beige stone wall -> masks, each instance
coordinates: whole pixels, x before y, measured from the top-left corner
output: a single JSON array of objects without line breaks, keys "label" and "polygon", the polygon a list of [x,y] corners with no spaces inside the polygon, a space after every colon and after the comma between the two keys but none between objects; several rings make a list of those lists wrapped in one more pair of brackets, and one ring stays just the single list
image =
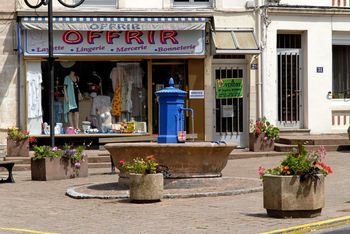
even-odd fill
[{"label": "beige stone wall", "polygon": [[16,20],[14,9],[15,11],[15,1],[8,1],[1,4],[0,17],[0,78],[1,82],[0,87],[0,144],[5,144],[6,140],[6,132],[8,127],[16,125],[17,113],[17,52],[15,51],[16,47],[16,38],[15,34],[16,30]]}]

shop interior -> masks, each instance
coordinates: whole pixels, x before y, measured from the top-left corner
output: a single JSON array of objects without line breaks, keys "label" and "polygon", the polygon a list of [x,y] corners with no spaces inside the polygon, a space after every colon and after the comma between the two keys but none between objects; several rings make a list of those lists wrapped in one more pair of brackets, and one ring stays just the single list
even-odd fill
[{"label": "shop interior", "polygon": [[[187,89],[187,61],[173,62],[156,61],[151,65],[152,71],[150,75],[147,70],[149,62],[148,60],[136,61],[58,61],[54,64],[55,77],[54,94],[54,104],[55,134],[75,134],[79,133],[92,134],[127,133],[128,134],[139,133],[158,133],[158,104],[157,99],[154,93],[159,90],[168,86],[169,78],[173,76],[175,83],[175,87],[185,90]],[[45,135],[50,135],[50,128],[44,125],[50,122],[50,107],[48,95],[49,93],[49,87],[48,66],[47,62],[41,62],[42,80],[42,113],[43,129],[42,133]],[[150,76],[152,82],[148,83],[148,76]],[[148,85],[152,85],[152,90],[148,89]]]},{"label": "shop interior", "polygon": [[[147,75],[146,70],[147,64],[143,62],[123,62],[89,61],[66,61],[62,62],[56,62],[54,66],[55,73],[54,98],[54,117],[56,125],[55,134],[67,133],[65,134],[86,133],[143,133],[147,132]],[[43,122],[49,122],[49,102],[46,94],[49,90],[48,67],[47,62],[42,62],[42,73],[43,77],[42,88],[42,96]],[[44,128],[42,133],[47,134]]]}]

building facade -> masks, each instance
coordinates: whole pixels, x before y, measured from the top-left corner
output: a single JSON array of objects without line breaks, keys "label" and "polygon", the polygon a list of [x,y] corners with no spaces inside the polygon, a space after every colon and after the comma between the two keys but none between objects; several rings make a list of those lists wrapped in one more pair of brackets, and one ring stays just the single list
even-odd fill
[{"label": "building facade", "polygon": [[309,129],[311,134],[332,133],[346,133],[349,123],[349,66],[348,53],[350,39],[349,20],[349,1],[333,1],[329,0],[317,1],[317,5],[309,1],[292,1],[282,0],[280,1],[269,1],[260,7],[261,11],[261,29],[263,50],[261,55],[262,63],[262,98],[261,103],[262,113],[282,128],[289,129]]},{"label": "building facade", "polygon": [[[307,130],[313,134],[328,133],[345,133],[350,122],[348,57],[350,41],[349,22],[349,1],[320,0],[317,4],[299,0],[234,1],[224,0],[195,1],[157,0],[148,1],[146,6],[142,1],[110,0],[99,1],[87,0],[77,8],[66,8],[54,0],[54,54],[56,58],[55,66],[55,123],[61,123],[65,131],[67,127],[80,128],[87,122],[101,134],[157,134],[158,124],[158,104],[154,92],[166,86],[170,77],[174,78],[177,87],[187,91],[186,106],[195,110],[193,127],[190,113],[186,115],[186,129],[189,134],[197,134],[197,140],[215,141],[222,140],[233,142],[245,148],[248,144],[249,122],[263,116],[282,129]],[[7,128],[14,125],[27,129],[34,135],[45,135],[44,122],[49,122],[49,85],[47,61],[47,10],[44,6],[36,10],[27,7],[23,0],[8,4],[2,13],[3,37],[2,67],[4,84],[1,89],[1,141],[5,142]],[[76,81],[83,99],[76,98],[76,107],[79,111],[70,111],[64,103],[69,94],[67,90],[69,78]],[[128,128],[127,123],[136,123]],[[57,134],[67,134],[60,130]]]},{"label": "building facade", "polygon": [[7,127],[19,124],[13,116],[18,116],[19,104],[17,93],[19,87],[24,85],[19,81],[18,68],[18,63],[16,33],[16,14],[15,1],[8,1],[3,3],[0,12],[0,32],[1,30],[0,39],[0,76],[1,78],[0,95],[0,144],[5,143],[5,139],[7,134]]},{"label": "building facade", "polygon": [[[246,1],[212,0],[203,1],[151,0],[145,5],[142,1],[110,0],[99,1],[87,0],[77,8],[65,8],[54,0],[54,28],[53,33],[55,62],[54,91],[55,98],[54,107],[55,123],[62,123],[65,132],[60,131],[56,134],[62,136],[67,133],[67,127],[82,128],[88,121],[95,130],[87,133],[123,135],[144,133],[157,134],[158,128],[158,104],[154,92],[166,86],[170,77],[174,78],[176,87],[187,91],[186,107],[194,109],[194,122],[192,127],[191,114],[186,115],[186,129],[189,134],[195,134],[198,140],[222,140],[234,142],[241,146],[248,145],[249,119],[256,119],[256,81],[259,73],[258,68],[259,51],[256,9],[246,8]],[[44,6],[34,10],[26,6],[25,1],[17,1],[18,38],[19,42],[20,81],[25,85],[19,86],[21,104],[17,118],[19,125],[38,137],[49,134],[43,123],[49,123],[49,79],[46,59],[48,51],[47,41],[48,37],[47,10]],[[65,104],[67,97],[74,99],[69,92],[69,78],[77,83],[82,99],[75,98],[76,104],[70,109]],[[135,123],[131,128],[127,124]]]}]

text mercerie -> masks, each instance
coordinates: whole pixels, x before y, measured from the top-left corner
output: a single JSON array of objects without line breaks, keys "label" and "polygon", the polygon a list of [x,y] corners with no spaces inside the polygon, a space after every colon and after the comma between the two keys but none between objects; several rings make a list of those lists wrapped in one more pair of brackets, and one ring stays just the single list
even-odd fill
[{"label": "text mercerie", "polygon": [[88,44],[93,44],[105,34],[105,40],[107,44],[114,44],[114,40],[119,38],[124,40],[126,44],[132,44],[135,42],[140,45],[144,44],[146,42],[149,44],[155,44],[157,39],[162,44],[167,44],[169,41],[173,44],[178,44],[178,40],[176,39],[177,33],[175,30],[161,30],[156,35],[156,31],[87,31],[85,32],[73,30],[71,30],[64,32],[62,40],[68,44],[78,44],[82,43],[85,39]]}]

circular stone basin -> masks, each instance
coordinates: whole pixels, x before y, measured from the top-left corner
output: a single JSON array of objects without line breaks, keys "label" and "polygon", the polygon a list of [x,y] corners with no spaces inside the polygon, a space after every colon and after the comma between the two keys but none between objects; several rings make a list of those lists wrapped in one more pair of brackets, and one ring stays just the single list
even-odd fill
[{"label": "circular stone basin", "polygon": [[105,145],[105,147],[110,153],[114,164],[116,165],[121,160],[130,161],[135,158],[145,158],[150,155],[154,155],[160,165],[168,166],[171,174],[169,178],[181,178],[204,177],[220,177],[222,169],[223,170],[227,163],[229,155],[236,146],[236,145],[231,144],[208,142],[188,142],[180,144],[162,144],[145,142],[143,143],[110,143]]}]

